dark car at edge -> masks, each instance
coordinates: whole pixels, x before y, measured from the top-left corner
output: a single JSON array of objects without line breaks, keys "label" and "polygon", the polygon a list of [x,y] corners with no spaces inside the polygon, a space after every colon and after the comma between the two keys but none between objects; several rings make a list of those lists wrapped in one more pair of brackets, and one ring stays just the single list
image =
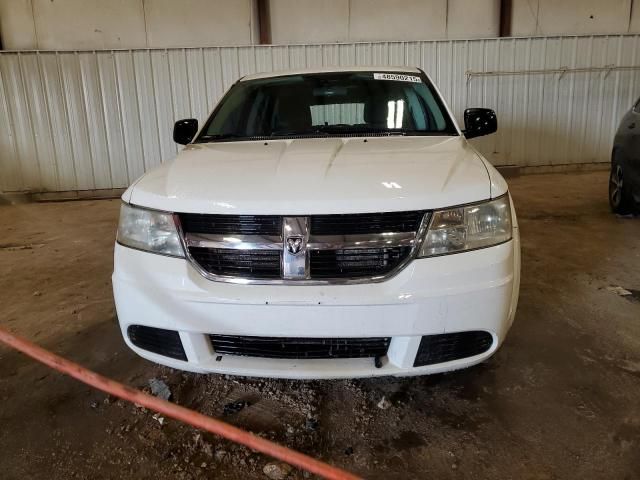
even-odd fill
[{"label": "dark car at edge", "polygon": [[619,126],[616,134],[612,153],[611,170],[609,184],[609,201],[612,211],[619,214],[627,214],[638,210],[640,203],[640,99],[638,99],[633,107],[624,116]]}]

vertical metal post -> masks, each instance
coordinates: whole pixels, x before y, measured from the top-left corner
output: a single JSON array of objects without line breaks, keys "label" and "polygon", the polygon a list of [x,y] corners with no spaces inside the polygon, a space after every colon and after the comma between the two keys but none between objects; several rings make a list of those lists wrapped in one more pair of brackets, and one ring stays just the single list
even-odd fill
[{"label": "vertical metal post", "polygon": [[512,32],[511,26],[512,22],[512,8],[513,0],[500,0],[499,27],[499,33],[500,37],[507,37],[511,36]]},{"label": "vertical metal post", "polygon": [[258,30],[259,28],[259,44],[272,44],[271,34],[271,30],[270,9],[269,0],[257,0]]}]

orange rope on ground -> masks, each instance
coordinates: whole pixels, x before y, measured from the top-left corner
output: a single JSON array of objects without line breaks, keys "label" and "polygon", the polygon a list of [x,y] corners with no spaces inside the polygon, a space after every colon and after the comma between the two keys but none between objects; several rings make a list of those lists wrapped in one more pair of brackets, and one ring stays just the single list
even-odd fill
[{"label": "orange rope on ground", "polygon": [[198,428],[215,434],[325,478],[340,480],[356,480],[360,478],[350,473],[298,452],[221,421],[142,392],[98,374],[64,358],[63,358],[1,328],[0,329],[0,341],[17,350],[50,367],[97,389],[125,400],[145,407]]}]

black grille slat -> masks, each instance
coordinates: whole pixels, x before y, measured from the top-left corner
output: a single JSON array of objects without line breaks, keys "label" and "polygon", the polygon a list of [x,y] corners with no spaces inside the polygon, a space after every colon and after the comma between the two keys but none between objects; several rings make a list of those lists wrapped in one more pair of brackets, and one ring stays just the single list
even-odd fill
[{"label": "black grille slat", "polygon": [[161,355],[185,361],[188,361],[180,339],[179,333],[176,331],[138,325],[130,325],[127,330],[127,334],[132,343],[139,348]]},{"label": "black grille slat", "polygon": [[393,212],[358,214],[347,214],[315,215],[310,217],[310,231],[312,235],[336,235],[371,234],[391,232],[417,232],[425,212],[423,211],[410,211],[406,212]]},{"label": "black grille slat", "polygon": [[268,358],[295,359],[360,358],[366,358],[386,355],[390,341],[390,337],[371,338],[303,338],[232,336],[224,335],[210,335],[211,344],[216,353],[223,354]]},{"label": "black grille slat", "polygon": [[387,248],[363,249],[323,250],[311,250],[310,255],[310,270],[312,278],[354,278],[387,274],[398,266],[410,253],[412,247],[391,247]]},{"label": "black grille slat", "polygon": [[257,278],[272,279],[280,277],[280,264],[281,252],[276,250],[242,250],[220,249],[212,249],[197,247],[190,247],[189,252],[197,263],[208,272],[214,274],[223,275],[238,276],[248,278]]},{"label": "black grille slat", "polygon": [[271,215],[262,215],[258,216],[246,215],[226,215],[204,214],[183,213],[179,215],[182,227],[185,232],[212,234],[260,235],[273,236],[279,236],[282,232],[282,217]]},{"label": "black grille slat", "polygon": [[[284,341],[295,340],[297,344],[301,345],[305,344],[313,346],[318,344],[319,340],[323,341],[327,339],[309,338],[295,338],[293,339],[285,337],[281,339],[280,337],[242,337],[245,344],[250,345],[254,345],[271,344]],[[372,344],[374,345],[380,343],[380,338],[372,338],[354,338],[332,339],[338,346],[340,343],[352,345],[362,345],[364,346]],[[216,340],[221,344],[236,345],[238,337],[232,336],[225,336],[219,335]]]},{"label": "black grille slat", "polygon": [[437,364],[474,356],[485,352],[489,350],[493,343],[493,338],[491,334],[485,331],[468,331],[462,332],[423,336],[414,363],[414,367]]},{"label": "black grille slat", "polygon": [[[333,235],[370,234],[392,232],[417,232],[425,212],[421,211],[408,211],[406,212],[392,212],[376,213],[316,215],[310,216],[310,231],[312,235]],[[264,235],[277,236],[282,234],[282,217],[274,215],[229,215],[207,214],[181,213],[179,217],[184,231],[194,233],[221,234]]]}]

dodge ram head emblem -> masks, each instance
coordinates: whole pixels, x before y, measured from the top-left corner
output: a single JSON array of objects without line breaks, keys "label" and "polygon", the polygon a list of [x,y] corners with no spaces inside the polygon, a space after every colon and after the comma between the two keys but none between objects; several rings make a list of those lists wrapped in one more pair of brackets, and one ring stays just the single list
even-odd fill
[{"label": "dodge ram head emblem", "polygon": [[291,236],[286,238],[286,247],[288,252],[293,255],[296,255],[300,253],[302,248],[303,240],[302,236]]}]

